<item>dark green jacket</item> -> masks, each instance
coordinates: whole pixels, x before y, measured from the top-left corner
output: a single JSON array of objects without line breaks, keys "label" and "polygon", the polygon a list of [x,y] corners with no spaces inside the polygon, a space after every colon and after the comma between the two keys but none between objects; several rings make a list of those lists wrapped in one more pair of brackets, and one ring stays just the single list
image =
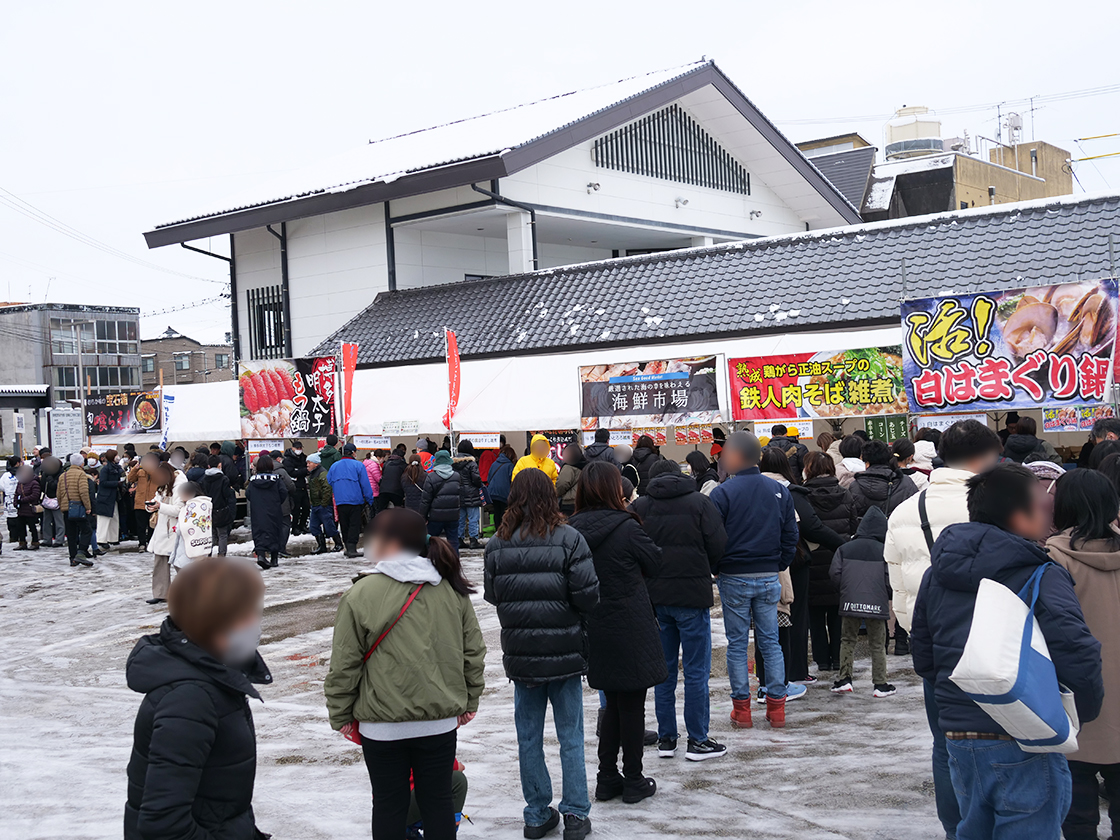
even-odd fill
[{"label": "dark green jacket", "polygon": [[353,720],[378,723],[441,720],[477,710],[484,685],[485,645],[470,598],[457,594],[446,581],[426,585],[367,662],[362,659],[380,635],[391,625],[418,584],[397,581],[385,574],[372,574],[361,577],[341,599],[335,624],[330,668],[324,686],[330,722],[335,731]]},{"label": "dark green jacket", "polygon": [[324,473],[329,471],[330,467],[342,458],[342,453],[336,448],[327,444],[319,452],[321,459],[321,463],[320,468]]},{"label": "dark green jacket", "polygon": [[310,472],[308,479],[309,501],[311,506],[333,507],[333,495],[331,486],[327,478],[327,471],[321,466]]}]

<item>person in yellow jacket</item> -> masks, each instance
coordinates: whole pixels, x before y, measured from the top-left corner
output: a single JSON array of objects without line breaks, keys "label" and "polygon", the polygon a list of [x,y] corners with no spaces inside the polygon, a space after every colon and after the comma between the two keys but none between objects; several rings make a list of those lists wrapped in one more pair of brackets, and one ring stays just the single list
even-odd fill
[{"label": "person in yellow jacket", "polygon": [[555,486],[558,476],[558,468],[554,460],[550,457],[551,445],[548,439],[543,434],[537,434],[532,437],[530,445],[530,454],[522,457],[517,461],[512,474],[513,480],[523,469],[538,469],[544,472],[552,481]]}]

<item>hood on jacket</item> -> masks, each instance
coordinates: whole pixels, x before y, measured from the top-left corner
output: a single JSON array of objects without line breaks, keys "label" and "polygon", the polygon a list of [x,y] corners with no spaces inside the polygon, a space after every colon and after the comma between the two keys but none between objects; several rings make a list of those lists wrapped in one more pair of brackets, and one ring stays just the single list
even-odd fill
[{"label": "hood on jacket", "polygon": [[473,462],[477,460],[474,455],[465,455],[461,454],[453,457],[452,460],[453,466],[458,467],[464,465],[468,462]]},{"label": "hood on jacket", "polygon": [[606,451],[611,449],[610,444],[608,443],[594,442],[585,448],[584,451],[588,457],[594,459]]},{"label": "hood on jacket", "polygon": [[923,471],[928,472],[933,469],[933,462],[937,455],[936,447],[931,440],[922,440],[914,442],[915,452],[911,465],[917,469]]},{"label": "hood on jacket", "polygon": [[821,475],[813,478],[805,482],[802,486],[808,493],[815,507],[819,506],[819,510],[828,511],[833,510],[844,503],[846,489],[840,486],[839,481],[834,475]]},{"label": "hood on jacket", "polygon": [[995,526],[982,523],[970,522],[950,525],[941,532],[935,545],[932,560],[933,574],[946,589],[965,592],[976,592],[983,578],[1001,579],[1010,570],[1023,567],[1035,567],[1050,560],[1047,553],[1036,544]]},{"label": "hood on jacket", "polygon": [[576,513],[568,523],[575,527],[582,533],[589,547],[593,551],[610,537],[612,533],[626,521],[633,518],[630,512],[611,509],[591,509]]},{"label": "hood on jacket", "polygon": [[654,498],[663,499],[681,497],[697,491],[697,483],[695,479],[680,473],[667,472],[656,476],[649,481],[647,488],[648,495]]},{"label": "hood on jacket", "polygon": [[879,507],[871,506],[863,517],[856,531],[855,538],[872,539],[881,543],[885,541],[888,523],[888,519]]},{"label": "hood on jacket", "polygon": [[[1120,572],[1120,551],[1114,542],[1102,539],[1078,542],[1076,549],[1072,548],[1070,530],[1057,533],[1047,541],[1047,545],[1085,565],[1104,572]],[[1120,540],[1120,529],[1113,523],[1112,530]]]},{"label": "hood on jacket", "polygon": [[401,583],[438,585],[443,579],[429,558],[420,556],[406,552],[401,553],[379,560],[373,568],[359,573],[359,577],[374,574],[382,574]]},{"label": "hood on jacket", "polygon": [[176,682],[204,678],[237,692],[261,699],[252,683],[270,683],[273,678],[258,652],[243,670],[225,665],[189,640],[170,618],[165,618],[158,633],[142,637],[129,655],[126,665],[126,683],[132,690],[145,694],[163,686]]},{"label": "hood on jacket", "polygon": [[223,470],[219,467],[212,468],[206,468],[204,475],[211,476],[223,475],[224,474]]},{"label": "hood on jacket", "polygon": [[444,479],[450,478],[454,470],[452,459],[450,453],[441,449],[434,454],[431,460],[431,471],[440,477]]},{"label": "hood on jacket", "polygon": [[1041,460],[1025,464],[1023,465],[1032,472],[1038,479],[1046,481],[1052,481],[1060,478],[1065,475],[1065,470],[1060,466],[1051,461],[1045,460]]},{"label": "hood on jacket", "polygon": [[644,447],[639,447],[634,450],[630,460],[631,463],[640,464],[651,458],[656,458],[657,454],[655,450]]},{"label": "hood on jacket", "polygon": [[855,457],[844,457],[839,464],[852,473],[858,473],[866,470],[866,466],[862,459]]},{"label": "hood on jacket", "polygon": [[1040,442],[1036,435],[1015,434],[1009,435],[1004,447],[1004,452],[1006,456],[1020,463],[1039,446]]},{"label": "hood on jacket", "polygon": [[221,454],[232,458],[235,453],[235,446],[233,442],[228,440],[222,442],[220,448]]}]

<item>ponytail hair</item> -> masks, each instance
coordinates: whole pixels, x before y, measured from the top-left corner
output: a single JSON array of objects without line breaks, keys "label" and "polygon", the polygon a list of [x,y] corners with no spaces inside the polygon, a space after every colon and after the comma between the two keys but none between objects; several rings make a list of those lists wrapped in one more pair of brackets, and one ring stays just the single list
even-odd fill
[{"label": "ponytail hair", "polygon": [[365,531],[366,539],[376,536],[386,540],[398,542],[404,549],[430,560],[443,579],[459,594],[465,597],[476,591],[463,574],[460,560],[456,551],[447,540],[441,537],[429,537],[424,519],[418,512],[405,508],[393,507],[378,513],[370,522]]}]

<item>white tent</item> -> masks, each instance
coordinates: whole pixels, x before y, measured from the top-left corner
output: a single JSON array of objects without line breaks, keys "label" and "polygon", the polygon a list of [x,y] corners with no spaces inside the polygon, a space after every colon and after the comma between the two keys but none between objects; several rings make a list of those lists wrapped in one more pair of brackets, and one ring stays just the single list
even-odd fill
[{"label": "white tent", "polygon": [[[174,397],[168,428],[168,440],[178,442],[236,440],[241,436],[238,381],[231,380],[218,382],[164,387],[164,395]],[[160,442],[162,432],[150,433],[134,433],[93,436],[92,441],[95,448],[131,442],[138,445]]]}]

